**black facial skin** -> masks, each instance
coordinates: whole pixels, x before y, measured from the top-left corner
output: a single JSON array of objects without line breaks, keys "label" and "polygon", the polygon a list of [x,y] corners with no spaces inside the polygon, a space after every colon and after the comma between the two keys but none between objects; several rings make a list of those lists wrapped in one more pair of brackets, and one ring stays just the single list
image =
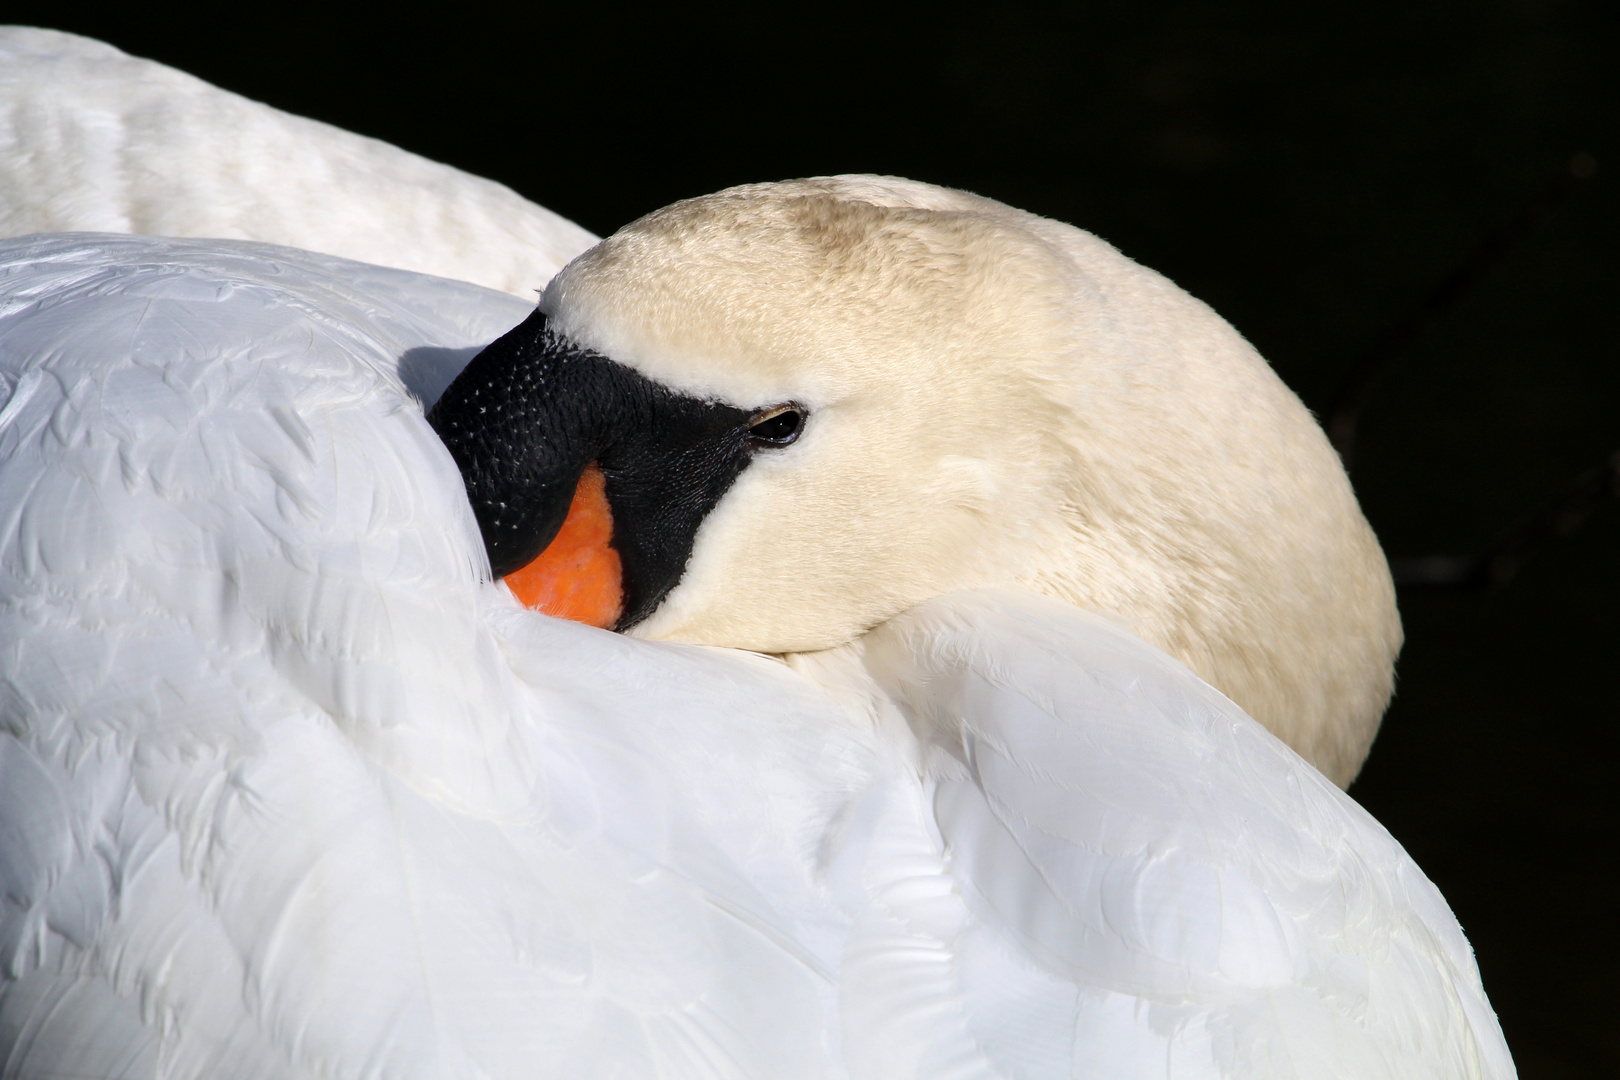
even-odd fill
[{"label": "black facial skin", "polygon": [[497,579],[521,568],[545,550],[562,526],[582,471],[594,460],[602,468],[614,524],[613,543],[623,568],[624,607],[615,629],[625,630],[648,617],[683,574],[700,524],[759,450],[792,444],[802,427],[804,409],[790,404],[756,413],[679,394],[552,331],[539,310],[476,356],[446,390],[426,417],[458,464]]}]

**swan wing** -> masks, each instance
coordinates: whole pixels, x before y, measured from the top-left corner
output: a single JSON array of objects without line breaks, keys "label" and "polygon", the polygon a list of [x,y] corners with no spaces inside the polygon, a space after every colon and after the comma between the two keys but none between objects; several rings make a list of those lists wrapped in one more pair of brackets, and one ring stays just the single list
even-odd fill
[{"label": "swan wing", "polygon": [[0,237],[74,230],[258,240],[481,284],[531,300],[557,270],[597,240],[587,231],[503,186],[372,139],[243,98],[161,64],[129,56],[110,45],[70,34],[26,27],[0,27]]},{"label": "swan wing", "polygon": [[[1015,1075],[1286,1077],[1512,1077],[1513,1066],[1463,933],[1437,890],[1387,832],[1314,769],[1178,662],[1103,618],[1021,593],[990,591],[931,600],[867,635],[864,662],[923,742],[932,818],[963,906],[953,927],[962,1016],[983,1057]],[[896,899],[892,920],[926,934],[927,919]]]},{"label": "swan wing", "polygon": [[527,314],[528,305],[480,287],[255,244],[77,235],[0,243],[0,1039],[7,1077],[601,1076],[806,1077],[836,1073],[836,970],[846,917],[817,880],[821,837],[846,802],[886,769],[868,730],[776,661],[718,650],[640,642],[524,611],[488,571],[455,465],[423,421],[422,407],[476,348]]}]

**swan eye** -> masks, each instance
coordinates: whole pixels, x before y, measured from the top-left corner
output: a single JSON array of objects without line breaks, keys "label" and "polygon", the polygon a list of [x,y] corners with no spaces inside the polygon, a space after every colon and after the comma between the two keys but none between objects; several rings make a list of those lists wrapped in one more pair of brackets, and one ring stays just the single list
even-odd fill
[{"label": "swan eye", "polygon": [[748,426],[748,439],[757,446],[779,447],[789,445],[795,441],[802,431],[805,415],[801,408],[791,405],[782,405],[763,411]]}]

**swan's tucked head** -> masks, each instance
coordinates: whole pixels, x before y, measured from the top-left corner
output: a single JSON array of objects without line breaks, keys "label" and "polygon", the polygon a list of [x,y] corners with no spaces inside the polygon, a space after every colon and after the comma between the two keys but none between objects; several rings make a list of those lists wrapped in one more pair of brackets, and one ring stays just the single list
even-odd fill
[{"label": "swan's tucked head", "polygon": [[[653,535],[666,547],[659,572],[644,571],[619,625],[633,634],[781,653],[834,648],[919,601],[959,589],[1014,584],[1124,619],[1141,636],[1179,657],[1342,785],[1360,767],[1389,695],[1401,635],[1387,566],[1335,455],[1310,415],[1249,345],[1209,308],[1089,234],[972,195],[908,181],[857,175],[742,187],[666,207],[624,228],[572,262],[549,284],[528,334],[547,340],[547,378],[562,390],[544,408],[567,412],[583,394],[559,374],[605,364],[639,404],[606,409],[605,426],[664,447],[656,471],[675,510],[650,508],[648,466],[628,465],[612,434],[538,440],[580,444],[603,473],[614,548],[628,553]],[[572,490],[585,461],[572,460],[550,489]],[[524,453],[518,436],[502,443],[509,455]]]}]

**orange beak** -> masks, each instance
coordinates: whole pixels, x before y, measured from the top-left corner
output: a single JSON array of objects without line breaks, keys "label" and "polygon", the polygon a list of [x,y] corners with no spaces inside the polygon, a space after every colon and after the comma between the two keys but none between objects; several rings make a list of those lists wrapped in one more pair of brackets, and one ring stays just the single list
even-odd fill
[{"label": "orange beak", "polygon": [[610,629],[616,624],[623,610],[623,578],[619,554],[611,545],[613,530],[612,512],[605,491],[605,476],[594,461],[583,470],[563,525],[551,544],[535,559],[503,579],[523,605],[547,614]]}]

